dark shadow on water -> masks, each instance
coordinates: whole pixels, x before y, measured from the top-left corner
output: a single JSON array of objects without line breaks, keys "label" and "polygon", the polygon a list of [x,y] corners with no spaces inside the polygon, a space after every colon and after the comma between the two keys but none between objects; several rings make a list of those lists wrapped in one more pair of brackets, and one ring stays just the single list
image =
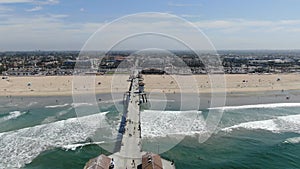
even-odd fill
[{"label": "dark shadow on water", "polygon": [[96,145],[90,145],[80,148],[80,147],[73,151],[74,150],[69,150],[67,151],[60,148],[56,148],[51,150],[48,150],[42,153],[29,164],[22,168],[24,169],[70,169],[68,168],[77,169],[82,169],[86,163],[87,162],[92,158],[94,158],[101,154],[109,155],[110,153],[106,151],[100,147]]}]

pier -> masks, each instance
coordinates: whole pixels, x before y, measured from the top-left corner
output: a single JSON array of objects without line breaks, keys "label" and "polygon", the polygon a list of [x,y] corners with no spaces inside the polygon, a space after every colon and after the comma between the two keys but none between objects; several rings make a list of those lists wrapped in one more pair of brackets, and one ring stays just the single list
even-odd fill
[{"label": "pier", "polygon": [[149,152],[142,152],[142,140],[140,114],[140,104],[147,101],[146,96],[143,91],[144,87],[141,76],[136,70],[135,73],[130,76],[130,86],[129,91],[125,94],[129,97],[125,97],[127,101],[123,101],[124,105],[126,108],[124,114],[126,116],[124,129],[122,133],[122,139],[119,146],[119,151],[113,154],[108,157],[103,154],[89,161],[84,168],[85,169],[135,169],[175,169],[175,165],[171,162],[163,159],[157,154]]}]

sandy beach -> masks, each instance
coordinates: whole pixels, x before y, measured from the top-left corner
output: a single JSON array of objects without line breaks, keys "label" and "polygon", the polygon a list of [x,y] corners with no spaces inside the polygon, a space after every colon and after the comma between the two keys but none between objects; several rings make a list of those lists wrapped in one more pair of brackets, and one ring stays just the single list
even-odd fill
[{"label": "sandy beach", "polygon": [[[144,76],[146,85],[145,87],[147,91],[155,90],[159,90],[166,93],[181,92],[193,92],[189,90],[190,84],[197,85],[193,87],[198,89],[199,93],[203,93],[220,92],[226,91],[227,93],[242,92],[252,92],[275,91],[296,90],[300,89],[300,74],[228,74],[223,76],[221,75],[212,75],[212,77],[205,75],[183,76],[168,76],[164,75],[160,76],[156,76],[150,75]],[[225,82],[225,85],[222,83]],[[214,85],[211,84],[214,83]]]},{"label": "sandy beach", "polygon": [[[217,81],[213,81],[214,85],[213,91],[211,87],[212,81],[207,75],[182,76],[178,75],[170,76],[172,75],[144,75],[145,89],[146,92],[176,93],[185,92],[189,93],[196,91],[193,89],[197,88],[200,93],[206,93],[227,91],[227,93],[244,92],[282,91],[293,90],[300,90],[300,74],[260,74],[262,75],[254,74],[232,74],[223,76],[216,77]],[[95,78],[87,76],[77,77],[77,80],[82,82],[91,81],[88,85],[81,85],[81,83],[74,83],[74,91],[72,92],[73,76],[55,76],[25,77],[9,77],[0,80],[0,96],[67,96],[72,95],[72,93],[76,93],[95,92],[99,94],[103,93],[120,92],[125,92],[129,86],[127,75],[106,75],[102,76],[96,76]],[[226,87],[224,91],[224,84],[218,84],[225,82],[226,80]],[[191,84],[195,87],[191,88]]]}]

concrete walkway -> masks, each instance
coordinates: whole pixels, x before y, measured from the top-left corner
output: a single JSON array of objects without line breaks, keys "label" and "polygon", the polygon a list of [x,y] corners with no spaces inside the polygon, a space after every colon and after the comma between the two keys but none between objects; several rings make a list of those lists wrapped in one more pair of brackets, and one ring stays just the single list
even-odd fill
[{"label": "concrete walkway", "polygon": [[139,92],[138,94],[139,86],[138,82],[139,84],[138,78],[133,78],[132,83],[132,88],[130,92],[130,99],[128,104],[128,108],[126,127],[125,133],[124,133],[122,141],[122,145],[120,151],[120,152],[114,154],[110,156],[110,157],[114,158],[115,164],[115,168],[118,169],[132,168],[136,168],[137,165],[141,164],[141,159],[142,155],[141,148],[141,131],[139,126],[140,124],[140,117],[139,96]]},{"label": "concrete walkway", "polygon": [[[136,169],[138,165],[142,164],[142,156],[147,152],[142,152],[141,141],[140,111],[140,107],[139,82],[138,73],[136,70],[131,81],[131,87],[129,93],[130,94],[128,103],[127,108],[127,113],[125,129],[125,133],[123,134],[120,151],[108,157],[113,158],[114,162],[114,169],[131,169],[135,168]],[[170,164],[172,162],[162,159],[162,165],[163,169],[175,169],[175,166]],[[90,166],[96,169],[98,165],[93,165],[88,163],[86,166],[87,169]],[[94,158],[97,162],[101,156],[97,157],[99,158]]]}]

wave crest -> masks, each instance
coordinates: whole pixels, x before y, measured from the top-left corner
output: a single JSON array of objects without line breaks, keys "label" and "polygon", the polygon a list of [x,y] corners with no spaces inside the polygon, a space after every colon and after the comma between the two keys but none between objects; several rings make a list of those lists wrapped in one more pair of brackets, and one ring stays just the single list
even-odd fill
[{"label": "wave crest", "polygon": [[16,119],[21,116],[27,113],[28,112],[15,111],[13,111],[8,114],[8,115],[1,118],[0,117],[0,122],[2,122],[7,121],[12,119]]},{"label": "wave crest", "polygon": [[102,127],[106,127],[105,113],[102,113],[78,118],[73,118],[48,124],[44,124],[36,126],[8,132],[0,133],[0,168],[19,168],[29,163],[42,152],[48,149],[55,147],[62,147],[66,145],[78,142],[84,142],[86,138],[92,136],[97,129]]},{"label": "wave crest", "polygon": [[273,103],[269,104],[260,104],[250,105],[234,106],[217,107],[213,108],[208,108],[211,109],[216,109],[229,110],[246,109],[263,108],[270,108],[287,107],[300,107],[300,103]]},{"label": "wave crest", "polygon": [[283,143],[297,144],[300,143],[300,137],[294,137],[286,139]]},{"label": "wave crest", "polygon": [[277,133],[284,132],[289,132],[300,133],[300,114],[296,115],[293,115],[281,116],[271,119],[267,120],[255,121],[241,123],[233,126],[221,129],[223,131],[227,132],[231,132],[232,130],[242,128],[252,130],[256,130],[260,129],[261,130],[265,130]]}]

